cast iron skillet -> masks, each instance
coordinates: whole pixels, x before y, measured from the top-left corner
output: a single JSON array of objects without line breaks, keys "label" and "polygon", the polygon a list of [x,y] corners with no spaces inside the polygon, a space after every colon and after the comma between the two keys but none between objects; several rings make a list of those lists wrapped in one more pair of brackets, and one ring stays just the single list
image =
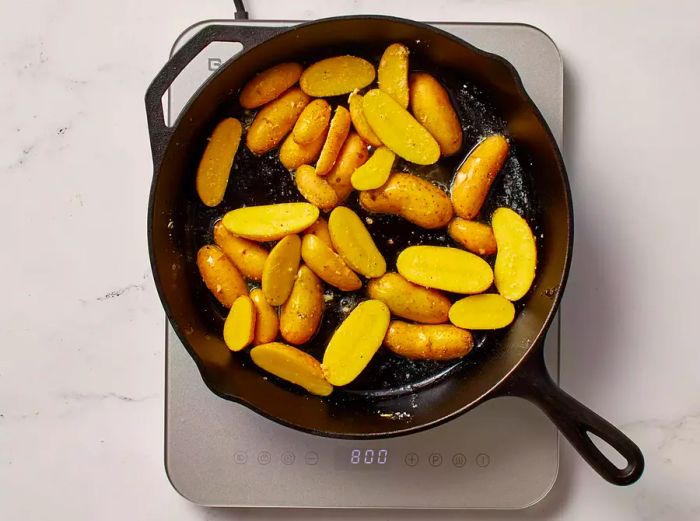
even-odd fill
[{"label": "cast iron skillet", "polygon": [[[519,396],[539,405],[585,459],[606,481],[623,486],[637,481],[645,464],[640,449],[615,427],[561,390],[546,372],[543,355],[544,337],[559,305],[569,269],[573,236],[573,218],[569,185],[560,152],[542,116],[527,95],[514,68],[503,58],[480,50],[447,33],[424,24],[396,18],[373,16],[357,16],[318,20],[287,29],[235,26],[208,26],[186,43],[163,68],[146,92],[146,104],[154,167],[148,214],[148,236],[151,264],[156,286],[170,322],[197,365],[207,386],[217,395],[242,404],[275,421],[301,431],[329,437],[365,439],[405,435],[439,425],[494,397]],[[526,216],[540,236],[538,272],[533,288],[523,300],[516,320],[504,333],[479,336],[477,348],[460,364],[419,364],[397,360],[383,350],[368,372],[374,380],[361,380],[346,390],[336,390],[329,400],[310,396],[262,375],[246,356],[232,356],[220,337],[223,311],[205,291],[196,271],[194,256],[197,248],[210,240],[211,221],[242,202],[262,204],[299,198],[287,173],[277,162],[274,152],[258,160],[241,145],[223,205],[208,213],[196,199],[193,181],[197,163],[213,126],[225,115],[240,115],[236,93],[247,79],[269,66],[287,60],[310,60],[342,52],[374,57],[389,43],[403,41],[410,46],[412,70],[424,63],[446,83],[456,101],[461,118],[466,118],[463,156],[483,132],[506,131],[513,145],[512,156],[489,201],[511,206]],[[245,48],[199,89],[170,129],[164,123],[162,96],[181,71],[204,48],[213,41],[239,41]],[[395,239],[393,247],[378,239],[391,269],[398,250],[408,244],[445,242],[440,233],[422,231],[395,217],[376,217],[370,232]],[[626,468],[617,468],[591,441],[589,433],[604,439],[627,460]],[[342,306],[334,306],[311,352],[315,355],[332,328],[343,318]],[[342,304],[350,305],[359,297],[351,295]],[[424,172],[443,182],[440,172]]]}]

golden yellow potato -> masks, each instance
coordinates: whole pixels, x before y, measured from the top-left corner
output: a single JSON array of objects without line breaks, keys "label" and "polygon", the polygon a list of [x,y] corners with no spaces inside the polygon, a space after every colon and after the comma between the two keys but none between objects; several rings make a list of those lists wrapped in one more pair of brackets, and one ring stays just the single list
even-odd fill
[{"label": "golden yellow potato", "polygon": [[234,265],[218,247],[213,245],[205,245],[199,249],[197,256],[197,265],[201,276],[205,284],[210,291],[224,307],[230,308],[233,303],[239,296],[247,294],[247,286],[242,276],[238,270]]},{"label": "golden yellow potato", "polygon": [[493,231],[489,225],[456,217],[450,223],[448,227],[448,233],[454,240],[468,250],[479,255],[491,255],[497,252],[497,247]]},{"label": "golden yellow potato", "polygon": [[382,143],[372,129],[369,124],[364,114],[363,103],[363,97],[355,91],[349,95],[348,101],[349,109],[353,126],[362,139],[374,147],[378,147],[382,146]]},{"label": "golden yellow potato", "polygon": [[377,71],[378,81],[378,85],[380,89],[388,94],[398,102],[403,108],[407,108],[409,103],[408,66],[409,50],[404,44],[396,43],[387,47],[382,56]]},{"label": "golden yellow potato", "polygon": [[273,306],[282,305],[290,295],[299,266],[300,260],[301,240],[298,235],[293,234],[285,237],[276,244],[270,252],[264,266],[262,278],[262,290],[268,303]]},{"label": "golden yellow potato", "polygon": [[234,118],[226,118],[217,125],[207,144],[196,174],[196,189],[201,201],[207,206],[212,207],[216,206],[223,200],[234,159],[239,146],[242,130],[241,122]]},{"label": "golden yellow potato", "polygon": [[319,209],[310,203],[296,202],[238,208],[225,214],[222,221],[227,230],[235,235],[256,241],[264,242],[277,240],[287,235],[303,231],[314,223],[319,215]]},{"label": "golden yellow potato", "polygon": [[329,229],[334,248],[349,267],[356,272],[368,278],[382,276],[386,270],[386,263],[369,232],[357,214],[348,208],[340,206],[334,209],[331,213],[329,219]]},{"label": "golden yellow potato", "polygon": [[246,144],[250,151],[257,155],[261,155],[271,150],[279,145],[292,128],[303,110],[311,99],[298,88],[294,87],[290,89],[273,101],[269,103],[259,110],[247,131]]},{"label": "golden yellow potato", "polygon": [[362,89],[374,81],[375,77],[375,70],[373,65],[362,58],[348,55],[324,59],[313,64],[303,71],[300,80],[301,89],[310,96],[317,97],[330,97],[349,93],[356,89]]},{"label": "golden yellow potato", "polygon": [[303,344],[310,340],[316,332],[321,321],[324,309],[323,290],[321,283],[314,273],[307,266],[303,265],[299,269],[290,296],[281,308],[280,319],[280,332],[283,338],[290,343],[298,345]]},{"label": "golden yellow potato", "polygon": [[327,136],[316,165],[316,174],[322,176],[327,174],[332,168],[335,163],[341,148],[349,133],[351,123],[349,111],[342,106],[338,106],[330,123]]},{"label": "golden yellow potato", "polygon": [[304,234],[312,234],[319,238],[323,242],[333,250],[333,247],[331,239],[327,221],[323,217],[319,217],[315,223],[305,230]]},{"label": "golden yellow potato", "polygon": [[338,197],[339,203],[343,202],[353,190],[351,183],[351,177],[354,171],[366,161],[369,155],[367,145],[357,133],[351,131],[342,147],[334,165],[330,172],[326,176],[326,178],[335,191]]},{"label": "golden yellow potato", "polygon": [[315,141],[320,135],[324,134],[329,125],[331,114],[331,108],[327,101],[320,99],[316,99],[307,105],[299,117],[293,129],[292,134],[294,140],[301,145],[306,145]]},{"label": "golden yellow potato", "polygon": [[350,269],[338,254],[334,252],[332,248],[315,235],[311,234],[307,234],[303,237],[301,249],[301,255],[306,265],[320,278],[327,283],[344,291],[355,291],[362,287],[362,283],[355,273]]},{"label": "golden yellow potato", "polygon": [[387,305],[393,314],[412,321],[430,324],[438,324],[447,322],[451,303],[447,297],[438,291],[413,284],[397,273],[389,272],[378,278],[370,280],[367,285],[367,293],[370,298],[382,301]]},{"label": "golden yellow potato", "polygon": [[334,388],[324,379],[320,363],[310,355],[294,347],[278,342],[272,342],[254,347],[250,353],[251,358],[258,367],[284,380],[300,386],[316,396],[329,396]]},{"label": "golden yellow potato", "polygon": [[389,148],[405,160],[421,165],[429,165],[437,162],[440,156],[440,148],[437,142],[433,137],[407,110],[402,107],[389,95],[378,89],[374,89],[364,94],[363,105],[364,114],[372,129],[385,146]]},{"label": "golden yellow potato", "polygon": [[388,328],[390,319],[390,311],[383,302],[376,300],[369,300],[360,303],[355,308],[340,325],[333,335],[327,346],[323,357],[322,366],[324,375],[327,381],[333,385],[340,386],[350,383],[362,372],[381,345]]},{"label": "golden yellow potato", "polygon": [[289,170],[294,170],[302,165],[312,163],[317,160],[326,140],[325,130],[316,139],[310,143],[305,145],[301,145],[296,142],[291,134],[286,137],[279,151],[279,158],[281,163]]},{"label": "golden yellow potato", "polygon": [[417,225],[427,229],[441,228],[449,222],[453,215],[452,205],[448,196],[438,187],[430,182],[415,175],[404,173],[393,173],[384,185],[377,189],[360,192],[360,202],[362,207],[368,211],[378,213],[396,214]]},{"label": "golden yellow potato", "polygon": [[381,187],[388,179],[395,160],[395,154],[389,149],[385,147],[381,147],[376,149],[370,158],[352,174],[351,179],[352,186],[357,190],[369,190]]},{"label": "golden yellow potato", "polygon": [[235,352],[241,350],[252,343],[255,331],[256,311],[254,304],[248,295],[242,295],[235,300],[232,305],[225,321],[223,332],[224,341],[230,350]]},{"label": "golden yellow potato", "polygon": [[476,330],[489,330],[502,328],[507,326],[514,320],[515,312],[514,304],[499,294],[481,294],[469,296],[455,302],[449,310],[449,319],[455,325],[461,328]]},{"label": "golden yellow potato", "polygon": [[454,154],[460,149],[462,141],[462,130],[460,122],[453,107],[448,93],[440,83],[432,76],[426,73],[412,73],[410,79],[410,102],[413,115],[431,134],[439,144],[442,156],[446,157]]},{"label": "golden yellow potato", "polygon": [[255,306],[256,314],[255,329],[253,343],[256,345],[272,342],[277,336],[279,329],[279,323],[277,310],[268,303],[261,289],[255,288],[250,293],[250,297]]},{"label": "golden yellow potato", "polygon": [[299,80],[303,69],[301,65],[297,63],[281,63],[259,73],[246,84],[241,91],[239,100],[242,107],[246,109],[254,109],[272,101],[277,98]]},{"label": "golden yellow potato", "polygon": [[463,357],[469,353],[473,346],[473,338],[470,332],[451,325],[444,324],[438,325],[426,325],[412,324],[395,320],[390,325],[384,340],[384,345],[397,355],[416,360],[450,360]]},{"label": "golden yellow potato", "polygon": [[529,290],[534,280],[537,260],[536,240],[526,220],[509,208],[498,208],[492,215],[492,227],[498,249],[494,269],[496,287],[501,295],[511,301],[516,301],[522,298]]},{"label": "golden yellow potato", "polygon": [[245,277],[253,280],[260,281],[262,277],[263,267],[268,254],[267,250],[258,244],[250,240],[235,236],[226,229],[221,219],[214,224],[213,237],[215,242]]},{"label": "golden yellow potato", "polygon": [[338,198],[336,193],[326,179],[317,175],[314,168],[308,165],[302,165],[295,171],[295,182],[299,191],[305,199],[323,211],[328,211],[338,205]]},{"label": "golden yellow potato", "polygon": [[488,263],[478,256],[460,249],[438,246],[411,246],[402,251],[397,258],[397,268],[400,274],[413,283],[423,286],[456,293],[471,294],[483,292],[490,287],[493,281],[493,272]]},{"label": "golden yellow potato", "polygon": [[456,214],[463,219],[471,220],[477,217],[495,178],[505,162],[509,148],[508,142],[502,135],[496,134],[486,138],[471,152],[465,161],[458,169],[453,182],[451,192],[451,199]]}]

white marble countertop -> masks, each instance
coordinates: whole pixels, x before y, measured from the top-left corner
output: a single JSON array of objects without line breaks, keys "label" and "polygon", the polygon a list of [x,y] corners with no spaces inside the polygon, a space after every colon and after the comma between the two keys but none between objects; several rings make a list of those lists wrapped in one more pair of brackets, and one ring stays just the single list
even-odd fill
[{"label": "white marble countertop", "polygon": [[[188,24],[205,18],[231,18],[233,3],[226,0],[114,1],[48,0],[9,2],[0,3],[0,214],[4,238],[0,265],[0,519],[9,521],[64,520],[329,519],[425,519],[427,513],[218,510],[193,506],[171,489],[163,469],[163,316],[148,267],[145,220],[151,165],[142,99],[147,85],[165,60],[173,40]],[[384,13],[424,20],[527,22],[543,29],[557,42],[566,64],[565,153],[575,198],[576,234],[574,264],[563,308],[561,379],[564,388],[615,423],[643,447],[648,469],[639,484],[618,489],[604,482],[563,442],[559,478],[549,496],[527,511],[451,512],[430,517],[450,519],[627,520],[688,521],[700,519],[700,351],[696,337],[700,293],[697,140],[700,34],[697,29],[700,6],[697,2],[574,2],[515,0],[488,2],[454,0],[370,2],[248,0],[250,15],[257,19],[310,18],[353,13]]]}]

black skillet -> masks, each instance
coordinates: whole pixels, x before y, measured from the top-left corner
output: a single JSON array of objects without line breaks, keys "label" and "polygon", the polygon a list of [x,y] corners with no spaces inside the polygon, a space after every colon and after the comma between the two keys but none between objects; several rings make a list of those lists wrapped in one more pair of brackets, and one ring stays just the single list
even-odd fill
[{"label": "black skillet", "polygon": [[[539,405],[584,458],[603,478],[617,485],[631,484],[641,476],[645,464],[640,449],[615,427],[561,390],[548,374],[543,359],[544,337],[559,305],[569,269],[573,235],[573,218],[569,185],[560,152],[542,116],[526,94],[516,71],[504,58],[481,51],[444,31],[414,21],[378,16],[352,16],[313,21],[289,29],[237,26],[207,26],[186,43],[163,68],[146,92],[146,104],[154,167],[148,214],[148,237],[151,263],[156,286],[170,322],[197,365],[207,386],[217,395],[242,404],[272,420],[304,432],[330,437],[364,439],[404,435],[427,429],[457,417],[486,400],[501,396],[519,396]],[[528,219],[538,235],[539,261],[535,285],[521,303],[515,322],[505,332],[480,335],[473,353],[457,363],[417,363],[403,360],[381,350],[361,378],[346,389],[337,389],[329,399],[315,398],[262,374],[245,354],[231,355],[220,337],[225,310],[206,292],[195,267],[194,253],[203,244],[211,241],[211,224],[226,211],[242,204],[260,204],[301,199],[290,178],[273,153],[256,159],[241,145],[224,201],[217,209],[206,209],[197,199],[193,181],[197,163],[213,126],[226,114],[248,119],[237,104],[237,92],[248,78],[274,64],[288,60],[313,61],[325,56],[348,52],[375,60],[389,43],[403,41],[411,48],[411,69],[427,68],[447,85],[465,128],[462,158],[481,136],[498,130],[508,134],[513,152],[490,195],[483,216],[486,220],[495,206],[511,206]],[[244,49],[206,82],[186,106],[173,127],[166,127],[161,99],[175,78],[202,49],[215,40],[240,42]],[[397,251],[410,244],[450,244],[443,232],[426,232],[396,217],[371,215],[370,229],[393,270]],[[328,336],[362,294],[340,295],[328,290],[329,304],[321,331],[306,350],[319,357]],[[617,468],[590,439],[592,433],[611,445],[628,461],[624,468]],[[417,172],[443,184],[448,183],[456,160]],[[346,204],[357,208],[356,198]]]}]

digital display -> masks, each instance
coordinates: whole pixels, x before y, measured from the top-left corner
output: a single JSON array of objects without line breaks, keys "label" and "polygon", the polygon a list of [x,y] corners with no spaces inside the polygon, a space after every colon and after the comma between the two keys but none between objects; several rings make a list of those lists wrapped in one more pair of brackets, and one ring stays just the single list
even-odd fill
[{"label": "digital display", "polygon": [[375,447],[361,448],[350,448],[342,448],[337,450],[335,457],[336,468],[343,470],[361,470],[384,469],[388,467],[390,460],[390,453],[388,449]]}]

